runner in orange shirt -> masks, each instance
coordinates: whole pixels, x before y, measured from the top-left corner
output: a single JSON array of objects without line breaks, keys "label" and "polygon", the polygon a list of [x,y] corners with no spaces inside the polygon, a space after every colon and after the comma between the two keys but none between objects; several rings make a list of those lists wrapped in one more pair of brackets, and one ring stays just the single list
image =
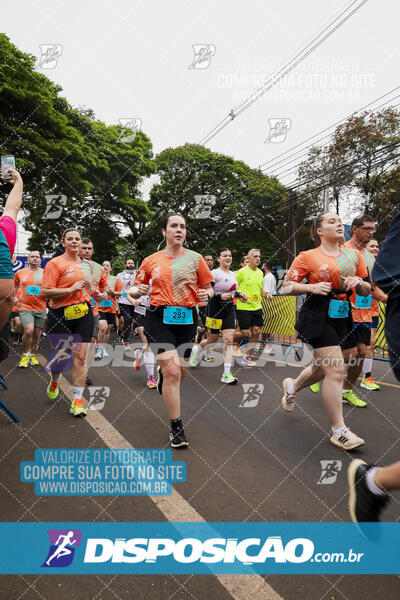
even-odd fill
[{"label": "runner in orange shirt", "polygon": [[[93,326],[92,344],[89,349],[87,357],[87,363],[89,367],[95,355],[95,345],[97,342],[99,327],[99,304],[100,300],[106,300],[108,296],[106,292],[100,292],[100,287],[102,291],[106,286],[107,276],[102,266],[98,263],[92,260],[94,249],[92,241],[89,238],[85,237],[81,239],[79,256],[90,264],[91,276],[91,305],[93,312],[94,328]],[[93,383],[89,376],[86,381],[87,385],[91,386]]]},{"label": "runner in orange shirt", "polygon": [[70,413],[77,417],[87,415],[82,400],[87,375],[86,358],[89,344],[92,338],[93,330],[93,314],[91,306],[91,296],[93,273],[90,262],[79,258],[79,253],[81,238],[79,231],[74,228],[68,228],[62,235],[61,242],[65,250],[64,254],[56,257],[47,263],[44,270],[41,293],[43,297],[51,299],[48,317],[48,335],[51,351],[51,358],[46,367],[51,373],[51,379],[47,391],[49,399],[55,399],[59,393],[58,382],[62,370],[69,370],[70,366],[67,361],[72,361],[73,399],[70,409]]},{"label": "runner in orange shirt", "polygon": [[[314,353],[313,363],[304,369],[295,380],[288,378],[283,381],[282,407],[289,412],[295,407],[295,394],[302,389],[323,379],[322,390],[322,397],[332,428],[331,443],[345,450],[351,450],[365,443],[363,439],[354,434],[344,423],[342,401],[342,393],[344,366],[342,347],[352,332],[352,320],[348,296],[354,288],[359,295],[367,296],[372,288],[366,280],[368,275],[364,261],[360,253],[352,249],[340,247],[344,231],[341,219],[335,213],[327,212],[316,217],[314,224],[314,235],[319,244],[317,248],[300,253],[293,262],[283,284],[283,293],[294,295],[307,294],[307,298],[302,307],[296,325],[300,338],[306,343],[312,346]],[[301,283],[304,278],[308,283]]]},{"label": "runner in orange shirt", "polygon": [[[373,296],[384,299],[384,295],[378,287],[366,297],[360,297],[354,292],[350,300],[352,305],[352,315],[354,324],[353,335],[353,349],[350,344],[350,340],[343,346],[345,362],[349,364],[347,374],[344,383],[343,400],[355,406],[365,407],[367,403],[356,395],[353,388],[362,371],[364,360],[371,342],[371,333],[373,325],[372,304]],[[360,252],[364,259],[370,278],[375,260],[374,256],[366,250],[367,243],[372,239],[375,228],[375,222],[373,218],[367,215],[363,215],[354,219],[351,226],[352,238],[346,243],[345,247],[354,249]],[[370,390],[379,390],[379,386],[373,382],[362,386]]]},{"label": "runner in orange shirt", "polygon": [[180,214],[172,213],[166,218],[162,232],[166,242],[166,248],[145,258],[137,272],[134,285],[129,291],[131,298],[138,298],[148,293],[150,278],[152,283],[149,308],[146,312],[145,323],[145,332],[151,348],[158,361],[158,389],[163,398],[171,424],[170,443],[173,448],[188,446],[181,419],[180,394],[180,384],[187,370],[190,355],[197,329],[197,317],[196,304],[200,301],[204,302],[213,296],[212,285],[213,277],[202,256],[183,247],[186,236],[186,221]]},{"label": "runner in orange shirt", "polygon": [[28,266],[16,272],[14,278],[19,303],[20,313],[20,318],[23,329],[22,347],[23,353],[18,367],[28,367],[29,364],[36,366],[40,364],[35,355],[39,345],[41,332],[45,323],[46,315],[46,300],[41,296],[40,291],[43,275],[43,270],[40,266],[41,262],[41,257],[39,251],[30,251],[27,260]]},{"label": "runner in orange shirt", "polygon": [[99,300],[99,322],[98,345],[95,356],[95,360],[100,360],[108,355],[105,348],[105,344],[108,343],[109,338],[112,327],[116,322],[116,300],[123,291],[123,285],[121,281],[111,274],[112,269],[110,261],[105,260],[102,264],[107,280],[108,293],[106,298]]}]

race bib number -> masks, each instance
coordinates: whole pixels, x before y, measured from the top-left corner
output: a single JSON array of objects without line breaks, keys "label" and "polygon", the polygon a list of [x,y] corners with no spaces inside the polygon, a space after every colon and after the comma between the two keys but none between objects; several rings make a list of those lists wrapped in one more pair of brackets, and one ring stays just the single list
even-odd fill
[{"label": "race bib number", "polygon": [[183,324],[181,325],[193,324],[193,314],[192,309],[184,307],[179,307],[169,306],[164,309],[163,323],[168,324]]},{"label": "race bib number", "polygon": [[357,295],[356,298],[355,307],[358,308],[364,308],[369,309],[371,306],[372,299],[372,295],[370,294],[367,296],[361,296]]},{"label": "race bib number", "polygon": [[217,319],[209,317],[207,317],[206,320],[206,327],[210,328],[211,329],[221,329],[222,325],[222,319]]},{"label": "race bib number", "polygon": [[260,300],[261,296],[258,294],[250,294],[248,302],[249,301],[251,303],[256,303],[260,302]]},{"label": "race bib number", "polygon": [[100,307],[112,307],[113,303],[112,299],[108,299],[104,300],[100,300]]},{"label": "race bib number", "polygon": [[67,321],[68,320],[72,320],[81,318],[85,316],[88,312],[88,305],[85,303],[82,303],[74,305],[68,306],[64,308],[64,315]]},{"label": "race bib number", "polygon": [[122,296],[124,298],[128,297],[127,296],[127,291],[123,291]]},{"label": "race bib number", "polygon": [[38,286],[28,286],[27,285],[26,290],[27,295],[40,295],[40,287]]},{"label": "race bib number", "polygon": [[346,318],[349,314],[349,301],[343,301],[331,299],[329,304],[328,315],[331,318]]}]

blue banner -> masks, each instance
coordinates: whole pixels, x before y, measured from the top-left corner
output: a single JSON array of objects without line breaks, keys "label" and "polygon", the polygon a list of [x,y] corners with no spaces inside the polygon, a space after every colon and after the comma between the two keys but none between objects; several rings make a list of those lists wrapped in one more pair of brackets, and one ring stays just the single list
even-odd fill
[{"label": "blue banner", "polygon": [[260,522],[238,523],[167,523],[163,522],[113,523],[0,523],[0,574],[244,574],[400,574],[399,544],[400,534],[400,523],[366,523],[361,531],[354,523],[266,523]]},{"label": "blue banner", "polygon": [[[17,255],[19,256],[15,256],[15,261],[13,265],[13,271],[14,273],[20,269],[21,269],[28,266],[27,260],[27,256]],[[50,259],[50,257],[42,257],[40,267],[44,268],[47,263]]]}]

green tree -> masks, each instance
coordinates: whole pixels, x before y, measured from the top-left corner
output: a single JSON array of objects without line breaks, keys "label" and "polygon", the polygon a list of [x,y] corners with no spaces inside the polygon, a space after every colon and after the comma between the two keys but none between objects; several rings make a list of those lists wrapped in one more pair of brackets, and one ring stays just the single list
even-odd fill
[{"label": "green tree", "polygon": [[[64,228],[77,224],[85,236],[89,234],[95,244],[97,260],[108,258],[115,252],[120,236],[125,235],[131,242],[137,238],[151,215],[148,205],[140,198],[139,186],[144,177],[151,175],[155,169],[150,139],[142,132],[134,132],[118,126],[108,126],[96,119],[90,109],[75,109],[60,95],[61,89],[42,74],[35,71],[36,58],[17,49],[4,34],[0,35],[0,142],[3,154],[15,154],[17,168],[21,170],[25,186],[23,207],[24,225],[32,234],[28,247],[51,252],[57,244]],[[59,218],[48,218],[46,195],[67,198]],[[0,190],[3,201],[8,190],[5,183]],[[129,133],[135,138],[130,143],[122,140]]]},{"label": "green tree", "polygon": [[[168,212],[175,211],[180,212],[187,218],[188,238],[188,246],[197,251],[215,253],[222,246],[228,246],[233,253],[235,266],[242,254],[248,251],[250,246],[259,247],[264,257],[271,255],[281,241],[274,238],[275,225],[274,221],[279,203],[286,197],[286,190],[275,178],[271,178],[228,156],[212,152],[208,149],[198,145],[186,144],[174,149],[166,149],[156,157],[157,172],[161,181],[151,189],[149,206],[153,213],[152,221],[138,242],[139,252],[144,255],[155,251],[158,243],[162,241],[161,230],[163,219]],[[200,196],[213,197],[203,202],[195,199]]]}]

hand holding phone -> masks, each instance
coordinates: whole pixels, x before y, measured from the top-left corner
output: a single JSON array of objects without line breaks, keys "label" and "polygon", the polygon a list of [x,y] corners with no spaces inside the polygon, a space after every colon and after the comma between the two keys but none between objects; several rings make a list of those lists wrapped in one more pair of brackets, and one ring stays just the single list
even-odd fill
[{"label": "hand holding phone", "polygon": [[1,163],[2,179],[7,180],[12,179],[12,174],[8,172],[8,169],[12,169],[15,170],[15,160],[14,156],[10,155],[3,155],[5,156],[1,156]]}]

